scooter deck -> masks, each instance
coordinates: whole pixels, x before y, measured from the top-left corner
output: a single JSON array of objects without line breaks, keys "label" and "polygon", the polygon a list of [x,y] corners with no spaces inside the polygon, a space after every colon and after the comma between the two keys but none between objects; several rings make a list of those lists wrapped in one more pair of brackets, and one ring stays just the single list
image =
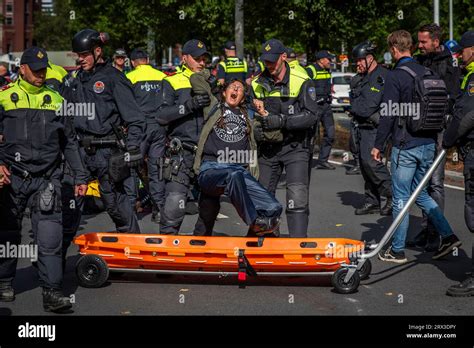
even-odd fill
[{"label": "scooter deck", "polygon": [[177,235],[102,233],[87,233],[77,237],[73,242],[79,246],[80,255],[94,254],[102,257],[110,269],[189,271],[228,272],[235,272],[238,268],[239,252],[243,251],[249,263],[256,272],[336,272],[342,265],[350,263],[349,255],[362,253],[364,249],[364,243],[360,241],[342,238],[278,238],[220,237],[216,236],[208,237]]}]

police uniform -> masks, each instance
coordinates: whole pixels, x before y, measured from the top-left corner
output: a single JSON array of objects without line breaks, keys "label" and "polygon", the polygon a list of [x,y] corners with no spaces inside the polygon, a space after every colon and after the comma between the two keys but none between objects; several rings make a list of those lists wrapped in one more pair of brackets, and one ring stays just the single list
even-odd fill
[{"label": "police uniform", "polygon": [[[132,84],[137,102],[145,116],[146,124],[146,138],[142,145],[142,153],[148,156],[147,162],[150,194],[155,204],[161,209],[164,203],[165,187],[163,180],[159,180],[159,171],[158,165],[159,159],[164,157],[166,141],[166,129],[157,123],[156,114],[160,106],[160,99],[161,95],[162,81],[167,75],[148,64],[142,64],[135,67],[135,69],[126,75]],[[139,48],[132,51],[130,58],[132,61],[139,59],[148,59],[147,53]]]},{"label": "police uniform", "polygon": [[[381,212],[384,215],[391,215],[391,179],[387,167],[381,162],[375,161],[371,155],[371,151],[374,146],[377,130],[378,120],[380,116],[379,110],[383,95],[384,83],[387,71],[388,70],[378,65],[373,71],[361,76],[357,76],[352,80],[356,83],[351,85],[350,101],[351,103],[351,112],[354,122],[358,123],[354,130],[359,150],[359,161],[362,175],[364,179],[365,193],[365,198],[364,207],[356,210],[356,215],[372,212],[378,212],[380,209],[381,197],[387,198],[386,205]],[[368,210],[373,207],[373,211]]]},{"label": "police uniform", "polygon": [[307,75],[307,73],[306,69],[302,66],[301,65],[298,60],[296,54],[292,48],[288,47],[287,48],[287,61],[290,68],[291,69],[297,70],[299,72]]},{"label": "police uniform", "polygon": [[[211,102],[206,94],[207,99],[200,95],[193,96],[190,79],[193,72],[184,64],[180,72],[163,79],[162,96],[162,103],[157,114],[157,119],[160,124],[167,127],[167,137],[171,140],[175,140],[190,146],[170,147],[167,151],[167,156],[160,163],[160,176],[166,183],[166,194],[164,207],[160,214],[160,234],[178,234],[181,225],[185,215],[185,208],[189,191],[193,184],[194,175],[193,170],[194,154],[192,147],[197,145],[203,122],[202,108]],[[188,54],[194,57],[209,55],[204,44],[198,40],[189,40],[183,47],[183,54]],[[200,103],[205,99],[205,103]]]},{"label": "police uniform", "polygon": [[[267,69],[252,80],[251,88],[252,97],[263,101],[269,115],[263,117],[255,116],[262,124],[261,129],[255,126],[256,139],[259,143],[259,159],[260,173],[259,182],[274,195],[283,169],[285,169],[287,185],[286,210],[289,232],[291,237],[307,237],[309,210],[308,198],[309,192],[309,168],[311,142],[320,109],[316,102],[316,90],[313,82],[308,76],[290,68],[285,61],[286,73],[281,82],[275,84]],[[261,60],[266,61],[277,61],[281,54],[285,52],[285,48],[279,40],[272,39],[263,44]],[[279,132],[280,136],[271,137],[267,134]]]},{"label": "police uniform", "polygon": [[[137,217],[133,211],[123,183],[124,179],[118,179],[115,183],[111,176],[111,165],[112,157],[125,157],[119,153],[116,145],[89,145],[102,141],[112,142],[118,140],[114,131],[122,126],[127,128],[126,146],[129,157],[135,164],[139,163],[141,158],[140,147],[144,136],[145,126],[144,117],[135,99],[132,85],[125,75],[113,67],[109,61],[98,63],[91,71],[79,70],[75,77],[66,80],[61,89],[61,93],[66,100],[73,105],[92,105],[94,114],[74,118],[74,126],[80,140],[80,148],[82,157],[88,170],[93,176],[98,178],[101,198],[108,213],[112,219],[118,232],[140,233]],[[68,197],[71,201],[77,201],[70,210],[69,221],[64,223],[65,240],[71,241],[80,225],[80,217],[84,203],[83,197],[76,198]],[[81,37],[94,38],[100,34],[92,29],[86,29],[74,35],[73,50],[79,52],[84,48],[79,44],[75,44]]]},{"label": "police uniform", "polygon": [[[246,82],[245,81],[248,77],[248,69],[247,62],[237,57],[232,56],[228,56],[225,60],[219,63],[217,69],[217,79],[223,79],[227,82],[236,79]],[[224,47],[228,50],[236,50],[235,42],[228,41]]]},{"label": "police uniform", "polygon": [[[62,172],[59,167],[62,152],[77,176],[75,184],[87,184],[87,173],[80,157],[77,140],[70,119],[57,114],[64,99],[58,93],[45,85],[37,87],[20,78],[16,82],[4,87],[0,93],[0,130],[3,140],[0,144],[0,165],[9,167],[11,184],[0,189],[0,244],[19,244],[21,240],[22,219],[26,208],[30,207],[34,245],[38,245],[38,259],[37,266],[39,274],[40,284],[43,288],[44,304],[46,310],[58,310],[72,307],[69,300],[61,295],[63,272],[61,259],[62,247],[61,182]],[[20,64],[28,65],[33,72],[47,68],[47,56],[44,50],[33,46],[24,52]],[[0,283],[11,283],[15,275],[18,258],[0,258]],[[3,291],[0,293],[0,300],[5,300]],[[0,284],[0,290],[6,288]],[[51,303],[51,296],[55,297]]]},{"label": "police uniform", "polygon": [[[328,163],[331,150],[335,137],[335,131],[334,120],[331,105],[332,98],[331,87],[331,73],[317,63],[307,66],[306,70],[310,78],[315,81],[317,98],[322,107],[321,123],[323,127],[323,137],[318,162],[321,168],[336,169]],[[326,51],[321,51],[316,54],[316,60],[325,58],[332,59],[335,57]]]},{"label": "police uniform", "polygon": [[[466,68],[467,72],[461,84],[461,94],[455,103],[453,113],[453,118],[446,130],[443,141],[443,147],[447,149],[458,144],[464,162],[465,194],[465,201],[464,212],[465,222],[470,232],[474,234],[474,61],[471,61]],[[447,294],[453,296],[468,296],[474,294],[474,259],[473,257],[471,276],[459,284],[452,286],[448,289]],[[460,46],[456,48],[456,51],[466,48],[474,47],[474,31],[472,30],[463,34],[460,42]]]},{"label": "police uniform", "polygon": [[57,92],[60,88],[60,86],[63,81],[68,74],[66,70],[62,67],[57,65],[50,62],[48,64],[45,84],[51,88],[55,89]]}]

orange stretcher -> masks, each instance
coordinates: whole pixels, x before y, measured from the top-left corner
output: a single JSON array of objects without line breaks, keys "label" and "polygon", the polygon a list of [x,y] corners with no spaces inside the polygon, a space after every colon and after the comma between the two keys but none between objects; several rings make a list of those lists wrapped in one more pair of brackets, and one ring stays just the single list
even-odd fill
[{"label": "orange stretcher", "polygon": [[357,255],[363,253],[365,245],[361,241],[339,238],[293,238],[204,237],[177,235],[103,233],[89,233],[74,238],[82,256],[77,263],[76,272],[80,286],[86,287],[101,287],[107,280],[110,272],[130,272],[221,275],[236,275],[241,287],[245,286],[246,276],[303,276],[332,275],[332,284],[339,293],[350,293],[356,290],[361,280],[369,276],[371,268],[369,259],[347,283],[343,281],[351,264],[357,259]]},{"label": "orange stretcher", "polygon": [[241,286],[244,286],[248,275],[303,276],[311,276],[332,274],[332,284],[337,292],[345,294],[356,291],[362,279],[367,278],[371,271],[370,259],[378,254],[393,235],[420,193],[427,184],[435,170],[446,155],[444,148],[439,154],[402,209],[383,236],[379,243],[371,245],[355,240],[340,238],[288,238],[206,237],[146,234],[90,233],[76,237],[75,242],[79,247],[81,256],[76,266],[76,274],[80,285],[86,287],[101,287],[107,280],[110,272],[145,272],[158,273],[223,275],[236,274]]}]

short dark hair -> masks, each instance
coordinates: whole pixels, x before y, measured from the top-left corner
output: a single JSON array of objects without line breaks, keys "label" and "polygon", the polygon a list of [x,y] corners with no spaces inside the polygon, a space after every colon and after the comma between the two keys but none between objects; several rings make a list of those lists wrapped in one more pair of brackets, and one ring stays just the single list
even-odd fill
[{"label": "short dark hair", "polygon": [[429,32],[430,36],[432,40],[438,39],[441,43],[443,34],[442,28],[437,24],[435,23],[429,23],[431,24],[426,24],[421,26],[418,31],[419,32]]}]

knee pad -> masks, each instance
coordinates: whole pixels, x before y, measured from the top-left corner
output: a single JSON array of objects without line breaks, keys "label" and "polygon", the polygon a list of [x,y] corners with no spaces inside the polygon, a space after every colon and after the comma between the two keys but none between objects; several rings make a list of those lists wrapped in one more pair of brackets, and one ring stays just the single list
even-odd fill
[{"label": "knee pad", "polygon": [[176,192],[171,192],[166,196],[165,203],[163,209],[163,213],[161,218],[169,224],[169,223],[180,220],[184,217],[187,199],[186,193]]},{"label": "knee pad", "polygon": [[287,184],[287,199],[286,212],[306,212],[308,209],[308,186],[304,184],[300,183],[294,184]]}]

